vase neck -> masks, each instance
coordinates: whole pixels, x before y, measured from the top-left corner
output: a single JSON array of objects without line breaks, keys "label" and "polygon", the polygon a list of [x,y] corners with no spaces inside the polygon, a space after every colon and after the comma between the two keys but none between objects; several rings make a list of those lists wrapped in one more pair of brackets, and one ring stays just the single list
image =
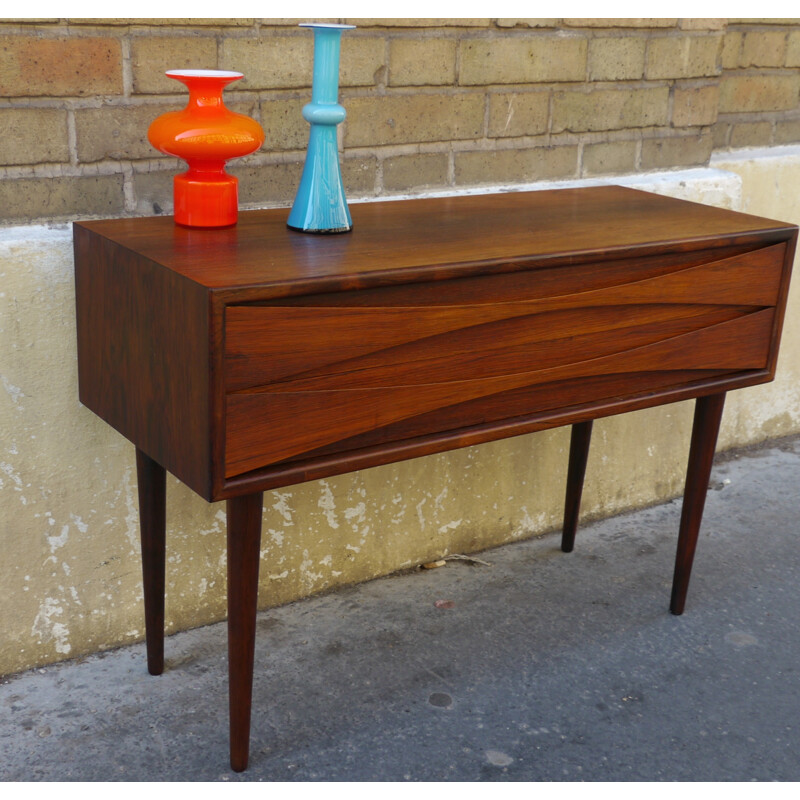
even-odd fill
[{"label": "vase neck", "polygon": [[225,159],[214,159],[210,158],[204,159],[193,158],[188,164],[189,168],[185,174],[193,180],[212,180],[228,179],[225,169]]},{"label": "vase neck", "polygon": [[188,109],[205,110],[224,109],[224,103],[222,94],[223,90],[229,83],[242,77],[240,73],[230,72],[196,70],[183,72],[177,71],[170,71],[165,73],[170,77],[183,83],[189,91]]},{"label": "vase neck", "polygon": [[222,95],[222,91],[227,82],[216,80],[212,81],[206,80],[185,81],[189,91],[188,108],[203,109],[210,109],[223,108],[224,104]]},{"label": "vase neck", "polygon": [[336,103],[338,99],[339,69],[341,30],[326,28],[314,28],[314,60],[312,94],[312,102],[326,104]]}]

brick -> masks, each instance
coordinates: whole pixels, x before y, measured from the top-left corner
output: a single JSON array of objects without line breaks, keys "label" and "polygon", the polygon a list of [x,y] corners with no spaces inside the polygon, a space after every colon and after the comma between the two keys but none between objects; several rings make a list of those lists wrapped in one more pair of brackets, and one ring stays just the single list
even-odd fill
[{"label": "brick", "polygon": [[774,144],[786,144],[800,142],[800,119],[794,119],[792,120],[785,120],[776,122],[774,134]]},{"label": "brick", "polygon": [[485,183],[511,183],[572,177],[577,173],[578,146],[568,145],[566,146],[540,147],[525,149],[461,152],[455,154],[455,177],[457,185],[471,185]]},{"label": "brick", "polygon": [[675,27],[678,21],[676,18],[565,18],[562,23],[568,27],[603,28],[670,28]]},{"label": "brick", "polygon": [[682,30],[706,30],[711,31],[720,30],[724,30],[728,21],[724,18],[686,18],[679,21],[679,28]]},{"label": "brick", "polygon": [[729,138],[732,125],[727,122],[717,122],[712,127],[712,143],[714,149],[723,148],[727,148],[729,145]]},{"label": "brick", "polygon": [[340,157],[340,162],[343,184],[346,196],[364,196],[376,193],[375,189],[377,169],[377,160],[374,156],[362,157]]},{"label": "brick", "polygon": [[730,139],[730,147],[748,147],[766,145],[771,144],[772,134],[772,123],[763,121],[761,122],[737,123],[733,123]]},{"label": "brick", "polygon": [[720,96],[719,113],[730,113],[786,110],[796,108],[798,103],[798,93],[800,89],[800,75],[774,75],[723,75],[720,85]]},{"label": "brick", "polygon": [[721,64],[723,69],[737,69],[739,66],[743,44],[744,34],[738,31],[727,31],[723,38],[723,44],[721,56]]},{"label": "brick", "polygon": [[0,109],[0,166],[29,164],[68,162],[70,157],[68,140],[67,115],[65,110],[24,108],[26,109]]},{"label": "brick", "polygon": [[498,93],[489,95],[489,111],[488,136],[493,138],[500,137],[512,137],[536,135],[547,131],[550,91],[521,93]]},{"label": "brick", "polygon": [[[245,73],[241,88],[256,89],[275,89],[311,87],[313,71],[313,36],[305,30],[296,35],[273,35],[250,38],[223,39],[220,68],[238,70]],[[358,37],[345,34],[342,38],[340,54],[340,86],[369,86],[376,84],[376,74],[384,65],[384,40],[374,37]]]},{"label": "brick", "polygon": [[786,58],[785,65],[788,67],[800,67],[800,31],[795,30],[789,34],[787,42]]},{"label": "brick", "polygon": [[309,135],[309,125],[302,116],[302,109],[309,99],[301,99],[261,101],[261,123],[265,133],[265,139],[264,150],[269,151],[294,150],[303,149],[307,146]]},{"label": "brick", "polygon": [[491,18],[358,18],[348,18],[344,22],[361,27],[388,27],[392,28],[401,27],[409,28],[452,27],[489,27],[491,23]]},{"label": "brick", "polygon": [[641,166],[642,170],[682,166],[706,165],[710,157],[712,148],[712,137],[710,133],[660,139],[648,139],[643,141],[641,155]]},{"label": "brick", "polygon": [[623,37],[602,37],[594,38],[589,42],[588,61],[588,72],[589,80],[598,81],[636,80],[643,78],[646,39],[628,35]]},{"label": "brick", "polygon": [[47,220],[78,216],[116,216],[122,214],[124,206],[123,179],[121,175],[104,176],[7,179],[0,180],[0,206],[3,210],[3,219],[8,222],[17,222],[37,220]]},{"label": "brick", "polygon": [[423,39],[396,39],[390,42],[389,71],[389,84],[395,86],[409,86],[453,84],[455,80],[455,62],[457,45],[455,39],[435,38]]},{"label": "brick", "polygon": [[685,127],[701,125],[711,125],[716,121],[719,96],[719,87],[715,85],[698,87],[675,87],[673,96],[672,123],[675,127]]},{"label": "brick", "polygon": [[739,67],[778,67],[784,64],[786,53],[786,33],[782,31],[751,31],[744,34],[742,50],[739,63]]},{"label": "brick", "polygon": [[260,204],[283,205],[289,208],[293,202],[299,185],[304,163],[302,159],[297,161],[273,164],[249,164],[242,162],[232,164],[228,171],[239,178],[239,203],[244,204]]},{"label": "brick", "polygon": [[557,92],[554,96],[553,115],[551,130],[555,133],[566,131],[597,131],[665,125],[668,120],[669,90],[667,86],[647,89],[597,90],[588,92],[576,91]]},{"label": "brick", "polygon": [[[375,86],[382,77],[386,66],[385,49],[385,43],[383,38],[373,37],[365,37],[345,34],[342,38],[340,57],[340,85],[345,87],[350,86]],[[313,69],[313,64],[308,66]]]},{"label": "brick", "polygon": [[586,75],[587,43],[584,38],[573,36],[551,36],[544,34],[520,37],[462,40],[459,81],[464,85],[474,85],[571,81],[583,81]]},{"label": "brick", "polygon": [[557,28],[559,23],[559,18],[534,18],[530,19],[499,19],[495,20],[496,26],[504,28],[522,27],[533,28]]},{"label": "brick", "polygon": [[155,118],[161,114],[175,108],[160,106],[118,106],[79,110],[75,112],[75,120],[78,160],[83,163],[88,163],[108,159],[120,160],[154,158],[160,155],[147,140],[147,130]]},{"label": "brick", "polygon": [[135,214],[142,216],[148,216],[166,214],[172,214],[174,210],[173,199],[173,176],[184,170],[185,166],[176,159],[169,159],[176,165],[170,170],[160,170],[143,173],[134,173],[133,184],[135,199]]},{"label": "brick", "polygon": [[121,45],[118,39],[107,37],[42,38],[14,35],[0,36],[0,96],[51,96],[58,97],[118,94],[122,92],[122,70]]},{"label": "brick", "polygon": [[607,142],[585,145],[583,152],[583,174],[588,175],[609,174],[635,172],[637,142],[633,141],[621,141],[619,142]]},{"label": "brick", "polygon": [[399,96],[373,96],[353,98],[344,103],[348,115],[346,123],[345,142],[346,147],[476,138],[483,134],[484,100],[482,94],[415,94]]},{"label": "brick", "polygon": [[446,185],[448,181],[448,155],[444,153],[433,153],[431,154],[418,154],[388,158],[383,162],[383,184],[385,189],[396,191]]},{"label": "brick", "polygon": [[275,35],[247,38],[225,38],[222,42],[220,57],[220,68],[245,72],[245,78],[239,83],[243,89],[287,88],[307,87],[311,85],[313,64],[313,39],[309,33],[297,35]]},{"label": "brick", "polygon": [[[290,205],[294,200],[302,172],[304,158],[291,163],[286,169],[281,169],[279,165],[243,165],[237,168],[234,161],[229,171],[240,178],[240,202],[251,204],[265,203]],[[346,196],[362,196],[374,194],[377,166],[377,161],[373,156],[349,158],[340,156],[340,164]],[[155,186],[151,191],[161,191],[148,176],[141,176],[148,187]],[[168,188],[168,200],[170,212],[172,208],[171,182]],[[259,181],[275,181],[279,182],[274,186],[259,185]],[[154,176],[159,173],[150,173]]]},{"label": "brick", "polygon": [[169,27],[243,27],[254,26],[256,18],[122,18],[69,18],[65,20],[72,26],[85,25],[97,26],[154,27],[162,28]]},{"label": "brick", "polygon": [[788,25],[796,25],[798,21],[797,18],[728,18],[728,24],[775,25],[787,26]]},{"label": "brick", "polygon": [[[173,79],[167,78],[164,73],[168,70],[179,69],[215,69],[217,65],[217,46],[215,38],[210,36],[168,36],[164,37],[133,37],[131,48],[131,57],[134,91],[138,93],[176,93],[183,91],[183,87]],[[246,74],[246,68],[240,70]]]},{"label": "brick", "polygon": [[684,36],[655,37],[649,41],[645,75],[649,79],[668,79],[712,76],[720,74],[718,62],[722,39],[721,35],[695,36]]}]

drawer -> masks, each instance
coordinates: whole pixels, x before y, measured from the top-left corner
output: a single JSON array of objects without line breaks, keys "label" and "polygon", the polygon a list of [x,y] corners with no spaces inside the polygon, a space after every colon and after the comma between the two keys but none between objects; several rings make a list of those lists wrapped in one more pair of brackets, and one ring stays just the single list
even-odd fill
[{"label": "drawer", "polygon": [[227,307],[225,313],[225,474],[230,477],[266,466],[540,413],[548,409],[605,400],[627,392],[661,391],[684,383],[738,371],[764,369],[768,360],[785,247],[781,244],[722,258],[714,251],[624,262],[560,267],[457,281],[447,281]]}]

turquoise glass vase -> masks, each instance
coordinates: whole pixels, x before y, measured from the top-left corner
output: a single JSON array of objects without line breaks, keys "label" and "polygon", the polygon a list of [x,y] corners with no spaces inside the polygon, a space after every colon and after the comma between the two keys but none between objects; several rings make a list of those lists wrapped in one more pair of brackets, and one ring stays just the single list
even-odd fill
[{"label": "turquoise glass vase", "polygon": [[338,102],[339,63],[341,32],[356,26],[318,23],[304,23],[300,26],[312,28],[314,36],[314,58],[311,102],[304,106],[302,113],[305,120],[310,123],[310,135],[302,177],[287,223],[289,228],[301,232],[324,234],[349,232],[353,227],[343,188],[337,142],[337,126],[345,119],[346,111]]}]

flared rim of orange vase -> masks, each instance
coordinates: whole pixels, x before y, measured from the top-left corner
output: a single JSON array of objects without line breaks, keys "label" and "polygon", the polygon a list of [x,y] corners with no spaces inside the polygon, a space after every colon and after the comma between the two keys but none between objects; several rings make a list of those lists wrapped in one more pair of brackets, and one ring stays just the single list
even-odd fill
[{"label": "flared rim of orange vase", "polygon": [[178,69],[165,71],[165,75],[172,78],[212,78],[234,80],[244,77],[243,73],[235,71],[200,69]]}]

